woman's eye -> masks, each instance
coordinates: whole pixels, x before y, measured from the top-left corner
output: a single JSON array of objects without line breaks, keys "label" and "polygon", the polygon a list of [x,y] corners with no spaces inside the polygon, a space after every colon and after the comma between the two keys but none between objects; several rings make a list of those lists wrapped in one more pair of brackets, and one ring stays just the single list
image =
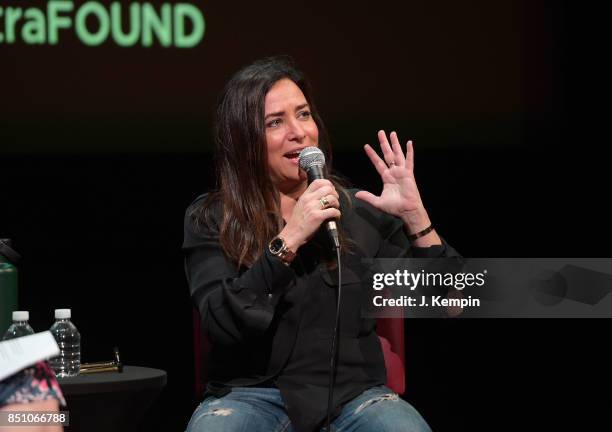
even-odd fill
[{"label": "woman's eye", "polygon": [[299,116],[303,118],[309,118],[311,114],[310,111],[303,111],[299,113]]},{"label": "woman's eye", "polygon": [[278,127],[276,126],[280,125],[281,121],[280,119],[275,119],[273,120],[272,120],[265,125],[268,127]]}]

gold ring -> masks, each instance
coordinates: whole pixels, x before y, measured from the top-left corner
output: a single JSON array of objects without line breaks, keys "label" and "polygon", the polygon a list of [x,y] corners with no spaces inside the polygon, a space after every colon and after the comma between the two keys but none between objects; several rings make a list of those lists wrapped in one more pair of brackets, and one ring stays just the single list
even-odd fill
[{"label": "gold ring", "polygon": [[321,205],[321,208],[322,210],[328,208],[330,203],[329,202],[326,198],[325,196],[319,200]]}]

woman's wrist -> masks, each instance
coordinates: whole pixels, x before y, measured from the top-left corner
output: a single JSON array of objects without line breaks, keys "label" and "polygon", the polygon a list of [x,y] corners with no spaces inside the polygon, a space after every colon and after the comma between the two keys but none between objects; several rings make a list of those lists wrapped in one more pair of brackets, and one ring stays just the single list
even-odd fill
[{"label": "woman's wrist", "polygon": [[406,231],[409,237],[412,236],[411,245],[418,247],[427,247],[435,245],[440,245],[443,243],[433,227],[426,210],[423,208],[406,214],[402,216]]},{"label": "woman's wrist", "polygon": [[298,236],[294,234],[292,230],[286,227],[277,235],[284,240],[285,245],[291,252],[295,254],[303,243],[300,241]]},{"label": "woman's wrist", "polygon": [[404,213],[401,218],[409,234],[414,234],[422,231],[430,226],[431,222],[425,208],[421,208],[414,211]]}]

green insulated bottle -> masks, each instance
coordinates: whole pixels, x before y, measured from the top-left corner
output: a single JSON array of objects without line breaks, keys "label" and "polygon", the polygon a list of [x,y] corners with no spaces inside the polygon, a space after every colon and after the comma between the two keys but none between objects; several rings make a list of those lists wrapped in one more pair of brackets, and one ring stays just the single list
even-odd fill
[{"label": "green insulated bottle", "polygon": [[4,333],[11,324],[12,320],[12,311],[17,310],[18,286],[18,274],[15,265],[20,259],[20,255],[11,248],[11,240],[7,239],[0,239],[0,333]]}]

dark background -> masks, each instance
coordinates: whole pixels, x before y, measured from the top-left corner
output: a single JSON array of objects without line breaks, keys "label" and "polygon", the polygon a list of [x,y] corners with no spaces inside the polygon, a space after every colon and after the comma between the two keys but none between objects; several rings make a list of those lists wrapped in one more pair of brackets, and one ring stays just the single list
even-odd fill
[{"label": "dark background", "polygon": [[[366,142],[374,143],[377,129],[397,130],[401,138],[415,141],[417,180],[428,211],[440,234],[466,257],[609,257],[609,196],[604,157],[606,113],[600,64],[605,45],[598,22],[605,16],[590,8],[558,2],[526,1],[417,2],[199,2],[208,26],[202,43],[194,49],[120,48],[110,43],[89,49],[66,34],[57,46],[0,45],[0,173],[1,177],[0,236],[10,237],[25,258],[20,267],[20,308],[30,309],[31,323],[38,332],[51,326],[54,307],[72,307],[74,321],[82,335],[83,361],[110,359],[112,346],[118,344],[126,363],[160,368],[168,371],[168,384],[148,419],[146,430],[183,430],[194,408],[191,309],[181,256],[183,211],[194,197],[214,186],[210,129],[213,103],[224,82],[240,67],[264,55],[291,54],[313,82],[319,108],[330,130],[335,148],[333,166],[359,186],[377,192],[381,183],[360,147]],[[419,409],[434,430],[572,429],[605,421],[604,399],[610,384],[610,357],[605,348],[612,327],[608,320],[411,320],[406,322],[407,356],[407,399]]]}]

